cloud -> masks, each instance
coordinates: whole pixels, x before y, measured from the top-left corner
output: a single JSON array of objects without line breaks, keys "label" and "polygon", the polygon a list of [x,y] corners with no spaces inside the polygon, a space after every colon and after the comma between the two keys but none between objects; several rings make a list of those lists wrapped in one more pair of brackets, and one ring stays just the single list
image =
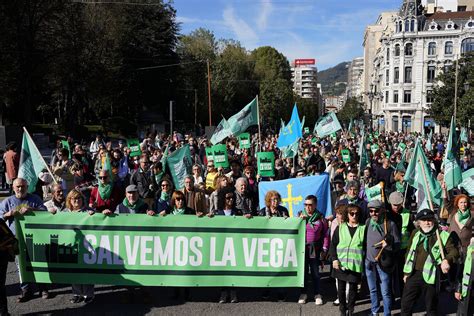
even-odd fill
[{"label": "cloud", "polygon": [[268,22],[268,19],[273,10],[273,7],[271,1],[262,1],[261,5],[261,9],[256,22],[257,22],[257,26],[259,30],[265,30],[267,26]]},{"label": "cloud", "polygon": [[223,12],[223,16],[224,22],[231,30],[237,38],[242,44],[248,48],[255,47],[258,41],[258,36],[256,32],[242,19],[238,18],[235,14],[233,7],[227,7]]}]

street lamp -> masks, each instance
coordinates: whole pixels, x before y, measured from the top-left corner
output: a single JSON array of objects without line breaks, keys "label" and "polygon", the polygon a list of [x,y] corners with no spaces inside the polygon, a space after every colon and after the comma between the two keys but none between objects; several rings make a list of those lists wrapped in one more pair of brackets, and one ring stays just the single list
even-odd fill
[{"label": "street lamp", "polygon": [[376,87],[374,84],[370,84],[370,89],[369,91],[364,93],[368,98],[370,103],[369,111],[370,123],[370,129],[372,132],[373,126],[373,114],[372,116],[373,110],[373,102],[374,98],[378,98],[382,96],[383,96],[383,94],[376,92]]}]

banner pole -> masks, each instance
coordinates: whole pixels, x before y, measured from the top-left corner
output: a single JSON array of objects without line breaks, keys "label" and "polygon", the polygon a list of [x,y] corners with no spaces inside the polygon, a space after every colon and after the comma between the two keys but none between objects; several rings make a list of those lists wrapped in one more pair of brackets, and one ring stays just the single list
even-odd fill
[{"label": "banner pole", "polygon": [[256,96],[257,106],[257,116],[258,126],[259,142],[259,152],[261,152],[262,145],[261,136],[261,128],[260,121],[259,106],[258,95]]},{"label": "banner pole", "polygon": [[41,158],[46,167],[47,170],[52,177],[53,180],[55,184],[59,184],[58,183],[48,165],[39,151],[36,145],[31,137],[29,133],[25,127],[23,127],[23,129],[27,136],[31,141],[32,145],[33,143],[34,148],[37,152]]}]

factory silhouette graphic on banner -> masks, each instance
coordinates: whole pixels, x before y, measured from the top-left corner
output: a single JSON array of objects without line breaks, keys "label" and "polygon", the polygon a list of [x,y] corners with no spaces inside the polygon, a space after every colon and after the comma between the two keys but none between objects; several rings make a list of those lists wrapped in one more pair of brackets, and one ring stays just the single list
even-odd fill
[{"label": "factory silhouette graphic on banner", "polygon": [[65,263],[78,263],[78,244],[63,245],[58,243],[58,235],[50,235],[50,244],[33,244],[33,234],[26,234],[25,237],[26,248],[27,250],[26,257],[26,261],[31,262]]}]

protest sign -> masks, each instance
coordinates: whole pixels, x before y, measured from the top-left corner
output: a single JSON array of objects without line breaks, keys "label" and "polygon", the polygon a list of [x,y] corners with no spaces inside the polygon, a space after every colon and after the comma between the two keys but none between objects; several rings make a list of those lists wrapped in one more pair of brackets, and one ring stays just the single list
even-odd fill
[{"label": "protest sign", "polygon": [[140,156],[141,154],[140,143],[138,139],[128,139],[127,142],[127,146],[130,150],[130,157]]},{"label": "protest sign", "polygon": [[99,214],[90,216],[86,213],[59,213],[55,215],[45,212],[35,212],[18,218],[16,230],[20,245],[20,271],[23,282],[63,284],[103,284],[145,286],[279,287],[302,287],[304,272],[305,226],[301,219],[265,218],[251,218],[217,216],[212,218],[187,215],[179,216],[153,217],[139,214],[121,215],[109,217]]},{"label": "protest sign", "polygon": [[257,161],[258,173],[260,176],[267,177],[272,177],[275,175],[274,168],[275,157],[273,152],[260,152],[258,153],[257,154]]},{"label": "protest sign", "polygon": [[223,144],[213,145],[212,150],[214,159],[214,163],[216,168],[221,167],[225,168],[229,166],[229,163],[227,153],[227,149],[225,144]]},{"label": "protest sign", "polygon": [[208,162],[213,161],[214,161],[213,150],[213,148],[211,147],[206,147],[205,149],[207,160]]},{"label": "protest sign", "polygon": [[244,133],[240,134],[238,138],[239,138],[239,146],[241,149],[245,149],[250,148],[251,144],[250,139],[250,134],[248,133]]},{"label": "protest sign", "polygon": [[348,149],[345,149],[341,150],[341,153],[343,162],[350,163],[351,161],[350,151]]},{"label": "protest sign", "polygon": [[382,187],[380,183],[376,185],[371,187],[366,187],[365,189],[365,193],[367,197],[367,201],[378,200],[382,200]]}]

